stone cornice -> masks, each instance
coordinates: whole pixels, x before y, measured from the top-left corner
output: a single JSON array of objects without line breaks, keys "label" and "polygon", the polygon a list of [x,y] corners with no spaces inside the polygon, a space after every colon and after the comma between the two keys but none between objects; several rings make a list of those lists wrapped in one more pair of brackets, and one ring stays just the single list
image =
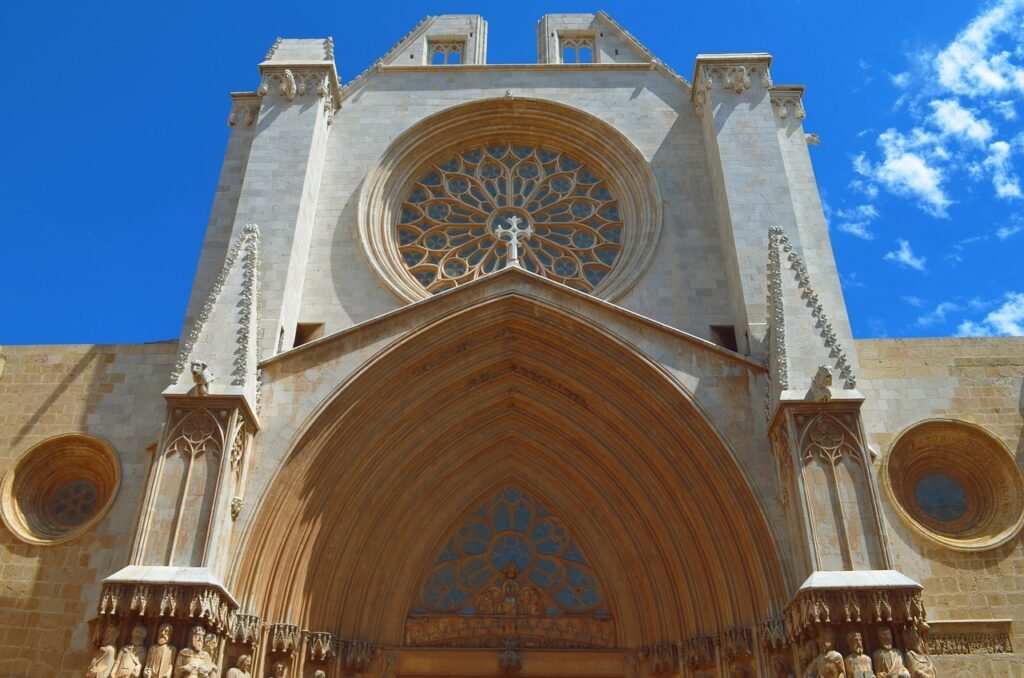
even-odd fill
[{"label": "stone cornice", "polygon": [[227,124],[232,127],[239,125],[246,127],[254,125],[258,117],[262,102],[262,97],[256,92],[231,92],[230,96],[232,100],[232,109],[227,120]]},{"label": "stone cornice", "polygon": [[756,84],[765,89],[771,89],[772,85],[769,68],[772,60],[771,55],[766,53],[730,53],[726,54],[700,54],[695,61],[693,84],[691,98],[698,116],[702,117],[707,101],[707,92],[719,88],[741,94]]},{"label": "stone cornice", "polygon": [[802,101],[805,87],[801,85],[777,85],[770,88],[770,98],[775,114],[781,119],[794,120],[802,120],[807,116]]},{"label": "stone cornice", "polygon": [[281,62],[265,61],[259,65],[262,78],[257,94],[263,97],[272,91],[290,101],[313,94],[324,100],[325,109],[329,123],[333,118],[333,112],[340,108],[342,89],[334,63],[325,61],[303,61]]}]

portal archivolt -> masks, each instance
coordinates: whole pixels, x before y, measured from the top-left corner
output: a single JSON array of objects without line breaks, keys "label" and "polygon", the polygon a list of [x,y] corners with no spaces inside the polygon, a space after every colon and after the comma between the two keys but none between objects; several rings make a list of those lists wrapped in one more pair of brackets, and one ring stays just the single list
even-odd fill
[{"label": "portal archivolt", "polygon": [[[578,568],[600,583],[600,605],[576,612],[595,619],[614,619],[614,630],[601,644],[633,648],[759,622],[786,602],[779,559],[761,511],[733,457],[680,385],[630,346],[568,311],[508,292],[404,336],[341,387],[310,423],[264,498],[232,587],[266,622],[284,620],[385,646],[407,644],[405,624],[411,613],[429,614],[422,592],[452,531],[497,491],[515,487],[558,516],[586,565]],[[561,592],[537,589],[544,615],[571,613],[556,603]],[[492,560],[483,589],[519,578],[498,569]]]}]

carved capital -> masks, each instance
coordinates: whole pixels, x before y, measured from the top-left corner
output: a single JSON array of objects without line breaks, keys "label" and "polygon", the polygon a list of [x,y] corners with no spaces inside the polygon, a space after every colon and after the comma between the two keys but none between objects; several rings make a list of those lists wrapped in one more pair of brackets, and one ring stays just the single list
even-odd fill
[{"label": "carved capital", "polygon": [[229,639],[236,643],[252,646],[258,646],[263,623],[259,616],[252,614],[236,614],[234,618],[234,622],[228,633]]},{"label": "carved capital", "polygon": [[269,651],[287,654],[291,654],[298,648],[301,637],[300,629],[297,625],[288,623],[275,623],[270,626],[269,637]]},{"label": "carved capital", "polygon": [[227,633],[234,625],[237,612],[237,604],[219,588],[208,585],[194,584],[156,583],[139,584],[135,583],[107,582],[103,586],[97,611],[100,616],[110,619],[135,617],[154,618],[168,618],[199,622],[221,633]]},{"label": "carved capital", "polygon": [[336,639],[333,634],[326,632],[309,632],[305,632],[306,644],[310,660],[315,661],[325,661],[336,656]]},{"label": "carved capital", "polygon": [[772,85],[769,68],[772,57],[766,54],[714,54],[712,55],[699,55],[696,64],[691,98],[698,116],[703,116],[710,92],[717,89],[737,94],[741,94],[755,86],[768,90]]},{"label": "carved capital", "polygon": [[806,113],[802,101],[804,86],[774,86],[770,92],[770,100],[777,118],[789,121],[805,119]]},{"label": "carved capital", "polygon": [[232,102],[232,109],[227,121],[228,125],[232,127],[239,125],[246,127],[252,126],[257,121],[262,101],[260,95],[255,92],[240,92],[231,94]]}]

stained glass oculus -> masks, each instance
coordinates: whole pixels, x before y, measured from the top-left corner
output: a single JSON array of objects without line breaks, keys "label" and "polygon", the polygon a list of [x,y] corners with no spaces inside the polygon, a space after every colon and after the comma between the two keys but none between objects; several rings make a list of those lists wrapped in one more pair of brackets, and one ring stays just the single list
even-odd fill
[{"label": "stained glass oculus", "polygon": [[526,233],[518,242],[519,264],[526,269],[588,293],[597,288],[613,269],[622,249],[623,225],[619,204],[606,180],[593,168],[569,153],[546,147],[511,143],[498,143],[470,148],[424,169],[409,190],[399,210],[396,233],[400,255],[409,272],[427,292],[437,293],[507,266],[509,242],[497,234],[511,225]]},{"label": "stained glass oculus", "polygon": [[458,526],[437,557],[421,589],[417,613],[564,615],[592,614],[600,616],[607,614],[594,572],[563,522],[544,505],[529,494],[513,485],[497,492],[490,502],[480,506]]}]

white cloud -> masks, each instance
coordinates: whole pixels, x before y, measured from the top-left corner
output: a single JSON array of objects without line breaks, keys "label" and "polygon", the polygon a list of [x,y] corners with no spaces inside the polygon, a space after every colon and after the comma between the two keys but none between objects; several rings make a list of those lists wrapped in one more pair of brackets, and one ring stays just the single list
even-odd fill
[{"label": "white cloud", "polygon": [[992,102],[991,106],[995,112],[1008,121],[1016,120],[1017,116],[1015,105],[1012,100],[1003,100],[1005,101]]},{"label": "white cloud", "polygon": [[[1024,133],[1019,134],[1010,142],[1000,141],[999,122],[1017,120],[1016,102],[1024,96],[1024,0],[997,0],[981,12],[945,48],[938,51],[918,51],[907,55],[911,65],[904,73],[888,74],[892,85],[900,91],[894,108],[905,110],[912,121],[903,129],[890,128],[876,137],[881,159],[862,153],[853,158],[854,169],[866,187],[860,191],[882,188],[894,195],[914,200],[925,212],[937,217],[947,217],[947,208],[953,203],[958,180],[965,175],[976,180],[991,179],[996,197],[1004,199],[1024,198],[1024,192],[1014,160],[1024,150]],[[850,224],[861,225],[860,232],[865,232],[864,220],[851,220]]]},{"label": "white cloud", "polygon": [[998,228],[995,233],[996,237],[1000,240],[1005,240],[1022,231],[1024,231],[1024,226],[1020,225],[1015,225],[1013,226],[1006,226]]},{"label": "white cloud", "polygon": [[1024,293],[1018,292],[1007,292],[1003,298],[1003,303],[996,309],[988,313],[985,318],[978,322],[966,320],[957,327],[957,336],[1024,336]]},{"label": "white cloud", "polygon": [[943,171],[938,165],[930,164],[928,159],[915,149],[929,141],[928,134],[922,130],[914,130],[910,138],[891,128],[877,138],[885,158],[878,164],[872,164],[863,153],[854,158],[854,169],[860,174],[877,182],[896,195],[915,198],[924,210],[937,217],[945,217],[947,207],[952,204],[942,187]]},{"label": "white cloud", "polygon": [[998,197],[1006,199],[1023,197],[1019,179],[1014,172],[1010,161],[1011,149],[1010,144],[1004,141],[996,141],[988,146],[989,154],[982,164],[991,170],[993,183]]},{"label": "white cloud", "polygon": [[975,113],[962,107],[957,99],[932,100],[929,105],[933,108],[932,120],[944,136],[960,137],[979,144],[983,144],[994,135],[994,131],[990,123],[986,119],[976,117]]},{"label": "white cloud", "polygon": [[945,323],[948,313],[954,312],[960,310],[960,306],[952,302],[942,302],[936,306],[934,310],[928,313],[918,317],[916,321],[919,326],[927,327],[939,323]]},{"label": "white cloud", "polygon": [[838,230],[866,240],[872,240],[874,236],[869,227],[871,222],[879,216],[877,209],[872,204],[863,204],[849,209],[837,210],[835,214]]},{"label": "white cloud", "polygon": [[911,77],[909,72],[905,71],[897,74],[890,74],[890,81],[896,88],[903,89],[909,85]]},{"label": "white cloud", "polygon": [[918,297],[910,295],[911,296],[902,296],[901,299],[908,304],[916,308],[923,307],[925,301]]},{"label": "white cloud", "polygon": [[885,254],[884,259],[890,261],[921,271],[925,270],[926,257],[918,257],[913,254],[909,241],[902,239],[898,241],[899,249]]},{"label": "white cloud", "polygon": [[998,48],[996,44],[1005,35],[1018,40],[1021,29],[1020,13],[1024,8],[1024,0],[1002,0],[974,19],[962,33],[935,58],[935,66],[941,85],[955,93],[974,96],[981,94],[1002,93],[1016,90],[1024,93],[1024,68],[1010,61],[1011,53]]}]

